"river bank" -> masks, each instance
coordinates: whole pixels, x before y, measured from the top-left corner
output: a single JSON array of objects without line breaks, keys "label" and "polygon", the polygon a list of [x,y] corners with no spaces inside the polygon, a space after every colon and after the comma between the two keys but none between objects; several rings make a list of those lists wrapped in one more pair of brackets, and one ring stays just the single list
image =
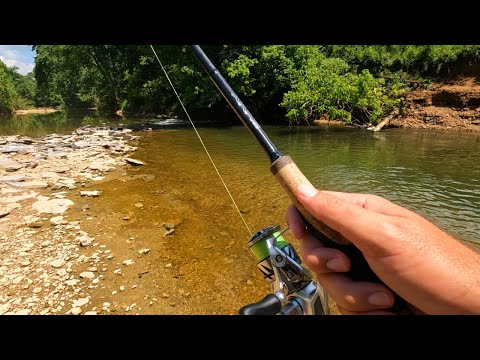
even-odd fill
[{"label": "river bank", "polygon": [[49,114],[61,111],[59,109],[51,108],[32,108],[30,109],[19,109],[14,111],[13,114],[14,115],[21,115],[40,114]]},{"label": "river bank", "polygon": [[[110,305],[102,304],[95,306],[90,305],[90,292],[99,285],[111,267],[108,263],[114,256],[107,246],[95,240],[95,236],[82,230],[82,220],[69,220],[69,215],[64,215],[68,208],[75,208],[76,198],[100,196],[98,192],[81,190],[90,183],[103,180],[106,174],[115,171],[116,167],[141,164],[126,156],[137,149],[125,142],[134,141],[136,137],[129,134],[130,130],[115,131],[107,129],[86,127],[78,129],[71,135],[49,135],[41,139],[34,139],[22,136],[8,136],[0,138],[0,189],[2,195],[0,201],[0,314],[94,314],[109,310]],[[76,208],[75,212],[85,212],[87,208]]]}]

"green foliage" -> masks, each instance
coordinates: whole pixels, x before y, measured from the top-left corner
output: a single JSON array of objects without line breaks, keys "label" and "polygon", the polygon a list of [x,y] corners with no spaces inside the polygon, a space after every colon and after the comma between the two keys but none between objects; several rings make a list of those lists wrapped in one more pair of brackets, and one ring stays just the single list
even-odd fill
[{"label": "green foliage", "polygon": [[0,113],[11,113],[17,108],[19,96],[18,95],[11,77],[10,72],[6,65],[0,60]]},{"label": "green foliage", "polygon": [[[215,65],[257,119],[265,121],[286,119],[295,123],[307,123],[322,116],[347,122],[374,123],[396,109],[402,110],[404,106],[404,94],[411,88],[422,86],[435,76],[448,74],[459,65],[480,61],[480,46],[454,45],[382,45],[356,46],[282,45],[249,46],[233,45],[201,46]],[[29,98],[33,95],[38,106],[97,107],[100,111],[111,112],[121,109],[128,113],[156,113],[185,115],[150,46],[140,45],[37,45],[34,73],[37,87],[33,93],[31,83],[19,85],[17,91],[24,97]],[[212,83],[188,48],[184,46],[155,46],[156,52],[186,107],[190,111],[207,109],[212,112],[229,108],[227,103]]]}]

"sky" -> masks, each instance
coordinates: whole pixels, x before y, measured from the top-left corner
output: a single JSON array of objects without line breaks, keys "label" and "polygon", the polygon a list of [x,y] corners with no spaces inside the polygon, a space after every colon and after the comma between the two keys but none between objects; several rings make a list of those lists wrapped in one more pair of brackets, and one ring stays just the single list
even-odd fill
[{"label": "sky", "polygon": [[31,45],[0,45],[0,60],[4,62],[8,67],[17,66],[19,74],[25,75],[33,70],[34,64],[34,60],[35,52],[31,50]]}]

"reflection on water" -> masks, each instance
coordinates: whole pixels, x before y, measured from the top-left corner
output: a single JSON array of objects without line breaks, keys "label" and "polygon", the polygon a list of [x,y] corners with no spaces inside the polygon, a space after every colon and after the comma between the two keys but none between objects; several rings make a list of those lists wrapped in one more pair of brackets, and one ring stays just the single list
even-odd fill
[{"label": "reflection on water", "polygon": [[68,114],[65,112],[58,112],[47,114],[10,115],[0,115],[0,135],[12,135],[19,134],[31,137],[41,137],[52,133],[63,134],[69,134],[79,127],[88,125],[97,126],[108,124],[117,124],[121,123],[126,124],[139,120],[126,119],[118,116],[107,118],[99,115],[94,111],[82,111],[75,113]]}]

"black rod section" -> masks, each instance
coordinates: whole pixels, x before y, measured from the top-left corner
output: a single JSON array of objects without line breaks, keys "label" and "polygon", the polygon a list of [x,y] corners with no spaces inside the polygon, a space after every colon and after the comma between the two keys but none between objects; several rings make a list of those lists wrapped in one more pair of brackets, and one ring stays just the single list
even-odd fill
[{"label": "black rod section", "polygon": [[217,88],[250,132],[253,135],[269,157],[272,163],[282,155],[269,138],[260,126],[256,120],[233,90],[200,47],[199,45],[189,45],[192,51],[202,65]]}]

